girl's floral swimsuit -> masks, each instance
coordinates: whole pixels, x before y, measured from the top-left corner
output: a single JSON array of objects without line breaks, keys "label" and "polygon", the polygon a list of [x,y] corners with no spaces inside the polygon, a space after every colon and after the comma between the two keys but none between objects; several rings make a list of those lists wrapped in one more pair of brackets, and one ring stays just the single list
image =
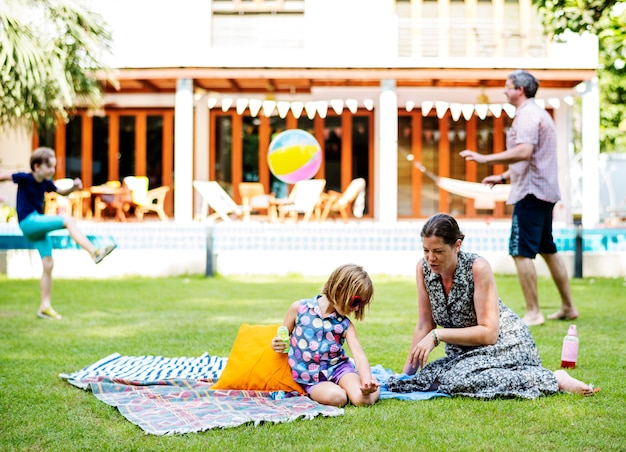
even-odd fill
[{"label": "girl's floral swimsuit", "polygon": [[297,313],[294,329],[292,333],[288,358],[294,380],[303,385],[313,385],[323,381],[332,381],[335,372],[344,370],[347,364],[355,371],[343,349],[346,333],[351,323],[349,318],[340,315],[335,312],[323,319],[318,302],[321,294],[309,299],[302,300]]}]

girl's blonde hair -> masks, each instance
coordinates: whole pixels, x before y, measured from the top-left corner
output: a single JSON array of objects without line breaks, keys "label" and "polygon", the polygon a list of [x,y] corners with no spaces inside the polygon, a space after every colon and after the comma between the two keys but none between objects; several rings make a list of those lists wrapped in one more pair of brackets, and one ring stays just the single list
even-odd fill
[{"label": "girl's blonde hair", "polygon": [[[333,271],[324,286],[322,292],[327,298],[331,304],[342,307],[342,311],[348,313],[354,313],[355,320],[362,320],[364,317],[365,306],[369,306],[370,301],[373,296],[373,284],[368,274],[362,267],[355,264],[346,264],[339,267]],[[358,308],[355,311],[352,307],[358,304]]]}]

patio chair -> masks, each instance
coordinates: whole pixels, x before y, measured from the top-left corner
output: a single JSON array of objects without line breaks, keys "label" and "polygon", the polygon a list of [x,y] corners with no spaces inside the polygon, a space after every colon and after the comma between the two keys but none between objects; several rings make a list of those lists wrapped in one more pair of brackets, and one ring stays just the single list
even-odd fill
[{"label": "patio chair", "polygon": [[321,213],[320,208],[322,200],[322,196],[326,183],[326,179],[313,179],[296,182],[286,201],[276,200],[280,222],[285,220],[287,216],[297,222],[301,213],[303,215],[302,222],[308,222],[314,214],[317,220]]},{"label": "patio chair", "polygon": [[332,214],[339,213],[344,221],[347,222],[350,216],[362,218],[364,207],[364,201],[366,182],[364,178],[357,178],[352,180],[346,189],[343,193],[333,191],[329,191],[325,196],[323,208],[320,221],[324,221]]},{"label": "patio chair", "polygon": [[244,209],[244,215],[247,221],[252,213],[265,213],[271,223],[276,220],[276,215],[275,194],[272,192],[268,194],[265,191],[263,184],[259,182],[241,182],[238,186],[239,194],[241,198]]},{"label": "patio chair", "polygon": [[[243,206],[237,205],[230,195],[215,181],[197,181],[193,181],[193,186],[202,197],[202,208],[199,220],[205,220],[212,221],[219,218],[226,222],[232,221],[231,216],[233,215],[241,219],[245,219],[245,210]],[[208,215],[209,208],[214,210],[214,214]]]},{"label": "patio chair", "polygon": [[119,181],[115,180],[110,180],[99,186],[92,186],[90,190],[93,196],[93,201],[94,209],[93,216],[96,221],[101,220],[105,214],[109,213],[113,215],[117,221],[126,222],[126,214],[129,208],[129,204],[131,201],[131,195],[129,189]]},{"label": "patio chair", "polygon": [[168,217],[164,210],[165,198],[171,187],[163,186],[149,190],[149,179],[145,176],[126,176],[123,181],[130,191],[131,195],[131,201],[128,206],[135,208],[133,209],[138,220],[143,220],[144,214],[150,212],[155,212],[162,221],[167,221]]}]

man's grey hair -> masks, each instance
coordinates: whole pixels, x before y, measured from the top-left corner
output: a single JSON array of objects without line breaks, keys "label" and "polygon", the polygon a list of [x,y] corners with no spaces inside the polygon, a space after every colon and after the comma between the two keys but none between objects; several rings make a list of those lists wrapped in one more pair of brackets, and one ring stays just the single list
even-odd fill
[{"label": "man's grey hair", "polygon": [[528,72],[524,70],[517,70],[508,75],[508,79],[511,80],[515,88],[522,87],[527,98],[534,98],[536,93],[539,86],[539,82],[533,75]]}]

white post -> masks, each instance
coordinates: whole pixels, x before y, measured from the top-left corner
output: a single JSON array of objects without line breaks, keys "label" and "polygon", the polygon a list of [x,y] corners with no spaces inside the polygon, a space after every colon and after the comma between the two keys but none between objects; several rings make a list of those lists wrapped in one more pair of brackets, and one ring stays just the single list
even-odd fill
[{"label": "white post", "polygon": [[[196,149],[194,161],[194,180],[198,180],[205,181],[209,180],[209,129],[210,111],[208,107],[209,94],[200,97],[196,103],[195,128],[195,147]],[[202,198],[194,189],[193,191],[194,207],[194,218],[200,215]]]},{"label": "white post", "polygon": [[570,167],[571,165],[569,152],[571,137],[571,120],[570,107],[563,101],[560,106],[554,110],[554,119],[557,138],[557,150],[559,181],[559,186],[561,194],[561,201],[555,206],[553,218],[554,222],[558,222],[567,225],[572,223],[572,209],[571,182]]},{"label": "white post", "polygon": [[395,80],[385,78],[381,83],[381,91],[375,121],[378,134],[377,147],[375,151],[375,206],[375,219],[380,222],[397,222],[397,196],[398,186],[397,182],[398,176],[397,166],[398,140],[398,103]]},{"label": "white post", "polygon": [[177,79],[175,106],[175,138],[174,157],[175,163],[174,186],[174,220],[189,222],[192,218],[192,213],[193,149],[193,86],[192,79]]},{"label": "white post", "polygon": [[582,165],[583,169],[582,186],[582,220],[583,228],[594,228],[599,222],[599,204],[600,200],[599,191],[599,129],[600,119],[599,110],[600,106],[598,82],[597,77],[586,82],[586,89],[582,96],[582,146],[583,150]]}]

